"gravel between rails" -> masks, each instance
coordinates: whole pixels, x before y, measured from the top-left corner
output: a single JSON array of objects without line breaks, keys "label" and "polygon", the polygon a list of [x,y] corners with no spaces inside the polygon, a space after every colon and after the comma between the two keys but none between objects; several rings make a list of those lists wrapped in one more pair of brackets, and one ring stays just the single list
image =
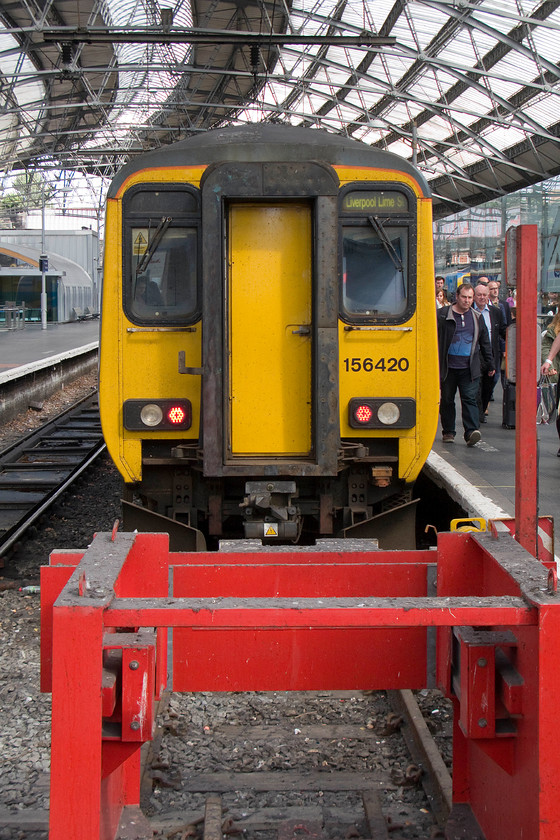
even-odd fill
[{"label": "gravel between rails", "polygon": [[[383,794],[382,805],[392,838],[406,840],[431,837],[433,822],[421,787],[398,784],[410,761],[404,746],[397,746],[401,736],[382,734],[390,709],[384,693],[280,693],[173,694],[159,724],[161,741],[153,771],[153,783],[142,803],[160,838],[197,836],[185,833],[173,835],[172,825],[202,813],[204,795],[186,790],[185,780],[194,773],[238,772],[338,772],[389,770],[394,781]],[[39,595],[19,592],[19,586],[38,583],[39,567],[47,562],[51,550],[66,548],[86,548],[96,531],[109,531],[120,514],[121,479],[106,453],[58,500],[8,559],[0,580],[0,629],[1,633],[0,710],[4,724],[0,730],[0,840],[47,840],[47,831],[33,829],[33,818],[43,819],[49,796],[50,738],[50,696],[39,692]],[[228,815],[246,823],[241,835],[246,840],[268,840],[272,835],[251,827],[250,814],[275,807],[322,808],[340,807],[341,800],[329,791],[294,791],[287,802],[276,790],[257,794],[246,789],[223,795]],[[87,376],[47,400],[41,412],[30,410],[0,430],[0,450],[95,388],[95,376]],[[416,694],[449,766],[451,753],[451,706],[439,692],[423,691]],[[356,737],[322,739],[305,735],[306,728],[320,724],[355,726]],[[361,806],[355,793],[350,792],[342,802],[343,811],[359,814]],[[366,837],[364,824],[348,824],[348,837]],[[14,826],[1,819],[7,813],[17,820]],[[256,731],[262,726],[274,728],[263,735]],[[234,730],[239,734],[234,744],[231,739]]]}]

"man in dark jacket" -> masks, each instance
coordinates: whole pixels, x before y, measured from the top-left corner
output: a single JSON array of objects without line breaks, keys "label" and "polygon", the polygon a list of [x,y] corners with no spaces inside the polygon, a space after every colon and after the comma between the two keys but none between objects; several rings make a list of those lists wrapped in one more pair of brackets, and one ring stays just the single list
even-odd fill
[{"label": "man in dark jacket", "polygon": [[452,442],[455,437],[455,397],[458,388],[460,393],[465,440],[468,446],[473,446],[480,440],[478,399],[479,381],[481,374],[481,357],[486,370],[485,375],[493,377],[495,372],[491,347],[486,326],[479,313],[473,311],[474,290],[471,284],[465,283],[457,288],[455,304],[438,310],[437,317],[441,397],[440,408],[443,442]]}]

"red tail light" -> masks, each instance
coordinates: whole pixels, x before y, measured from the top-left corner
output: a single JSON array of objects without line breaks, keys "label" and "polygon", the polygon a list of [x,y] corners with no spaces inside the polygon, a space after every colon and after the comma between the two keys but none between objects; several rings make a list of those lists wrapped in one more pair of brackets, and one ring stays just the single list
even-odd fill
[{"label": "red tail light", "polygon": [[365,404],[361,404],[354,408],[354,416],[357,422],[366,424],[372,419],[373,413],[372,409],[369,405]]},{"label": "red tail light", "polygon": [[186,415],[185,411],[181,405],[174,405],[168,410],[167,415],[168,420],[171,424],[176,425],[180,425],[184,423]]}]

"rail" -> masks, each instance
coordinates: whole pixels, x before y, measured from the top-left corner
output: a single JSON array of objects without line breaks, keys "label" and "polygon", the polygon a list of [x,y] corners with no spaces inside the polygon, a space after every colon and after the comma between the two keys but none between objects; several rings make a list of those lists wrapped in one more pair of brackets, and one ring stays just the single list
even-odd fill
[{"label": "rail", "polygon": [[25,532],[98,456],[105,449],[100,422],[96,393],[86,397],[37,430],[33,431],[0,453],[0,561]]}]

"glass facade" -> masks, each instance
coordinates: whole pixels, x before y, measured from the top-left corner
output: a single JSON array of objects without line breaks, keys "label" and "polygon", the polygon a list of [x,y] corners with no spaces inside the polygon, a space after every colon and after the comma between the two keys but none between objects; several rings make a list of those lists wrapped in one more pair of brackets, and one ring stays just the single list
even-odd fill
[{"label": "glass facade", "polygon": [[435,273],[445,276],[447,288],[453,292],[458,283],[484,275],[502,281],[502,293],[505,293],[504,260],[504,248],[506,231],[511,227],[522,224],[536,224],[539,230],[541,247],[540,286],[539,291],[544,294],[560,292],[560,176],[551,179],[435,222],[434,227]]}]

